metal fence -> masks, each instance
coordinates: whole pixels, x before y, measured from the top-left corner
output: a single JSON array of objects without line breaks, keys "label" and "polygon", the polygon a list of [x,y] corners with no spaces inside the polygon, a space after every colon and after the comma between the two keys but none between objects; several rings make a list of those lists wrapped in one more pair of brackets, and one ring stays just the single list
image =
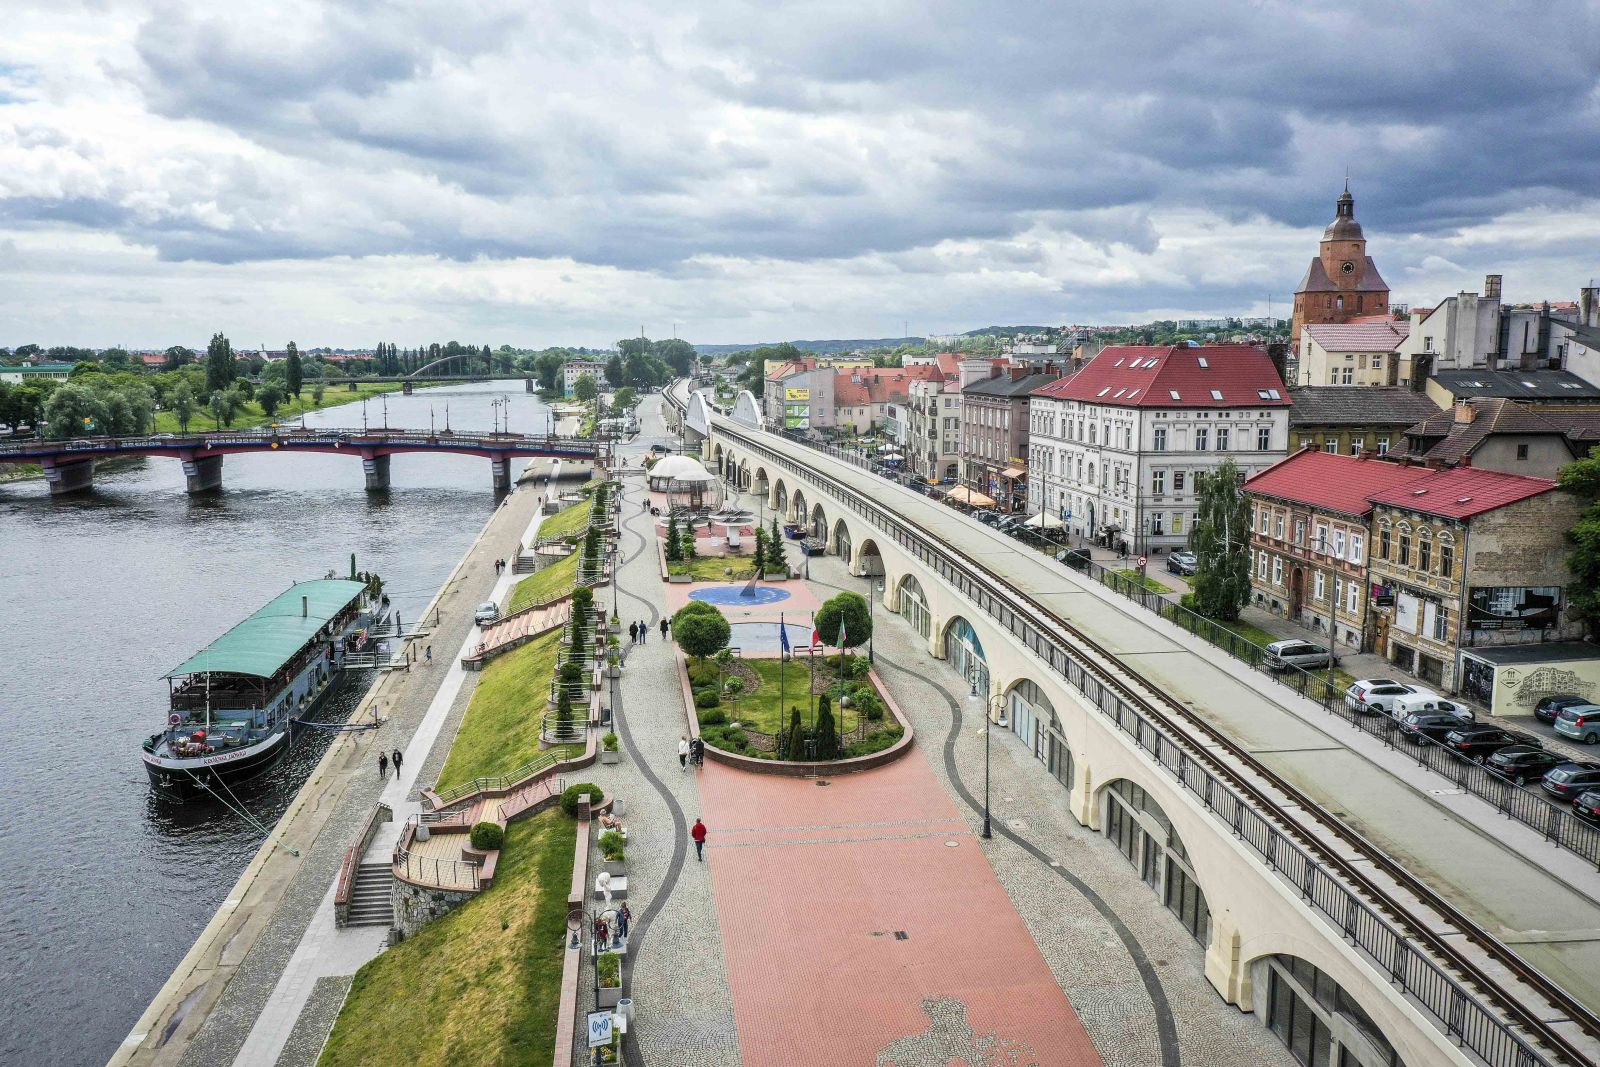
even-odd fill
[{"label": "metal fence", "polygon": [[[1268,868],[1298,887],[1302,898],[1366,953],[1388,978],[1420,1003],[1446,1035],[1459,1041],[1494,1067],[1560,1063],[1509,1026],[1485,1003],[1474,985],[1499,989],[1498,983],[1481,971],[1469,985],[1458,980],[1414,947],[1414,936],[1350,888],[1350,884],[1273,823],[1274,818],[1201,763],[1161,725],[1119,697],[1060,635],[1060,624],[1003,579],[946,549],[857,491],[760,444],[739,430],[728,432],[777,467],[849,501],[860,516],[936,572],[1001,627],[1015,636],[1130,738],[1258,854]],[[1388,907],[1399,907],[1385,892],[1370,892]],[[861,467],[860,457],[842,453],[838,457]],[[1513,1004],[1513,996],[1500,991],[1502,1003]],[[1135,588],[1137,595],[1156,596]]]}]

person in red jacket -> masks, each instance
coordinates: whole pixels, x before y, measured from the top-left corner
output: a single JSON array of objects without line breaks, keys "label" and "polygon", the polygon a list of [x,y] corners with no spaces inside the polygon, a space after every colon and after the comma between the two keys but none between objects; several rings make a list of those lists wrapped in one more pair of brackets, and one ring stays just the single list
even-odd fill
[{"label": "person in red jacket", "polygon": [[707,833],[707,829],[701,820],[697,818],[691,831],[691,835],[694,841],[697,854],[697,861],[703,860],[703,849]]}]

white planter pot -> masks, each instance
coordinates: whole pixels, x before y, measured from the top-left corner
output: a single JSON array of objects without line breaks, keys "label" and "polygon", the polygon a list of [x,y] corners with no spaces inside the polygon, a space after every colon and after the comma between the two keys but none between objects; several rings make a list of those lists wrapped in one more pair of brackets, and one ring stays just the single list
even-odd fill
[{"label": "white planter pot", "polygon": [[621,754],[619,750],[617,751],[602,749],[600,753],[600,762],[603,764],[616,764],[620,763]]},{"label": "white planter pot", "polygon": [[621,998],[621,987],[610,987],[600,986],[597,992],[597,1007],[604,1008],[612,1008],[616,1006]]}]

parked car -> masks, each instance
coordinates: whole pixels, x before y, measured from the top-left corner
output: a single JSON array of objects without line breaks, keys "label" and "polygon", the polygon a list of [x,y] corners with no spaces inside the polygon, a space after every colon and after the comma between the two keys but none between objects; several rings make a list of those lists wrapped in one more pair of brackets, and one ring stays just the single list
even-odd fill
[{"label": "parked car", "polygon": [[1269,670],[1280,672],[1293,667],[1305,669],[1326,667],[1332,664],[1337,664],[1338,660],[1327,647],[1296,639],[1275,641],[1266,646],[1264,664]]},{"label": "parked car", "polygon": [[1057,561],[1078,570],[1086,570],[1092,560],[1091,553],[1085,549],[1071,549],[1060,552],[1056,557]]},{"label": "parked car", "polygon": [[1193,576],[1197,571],[1197,557],[1193,552],[1185,551],[1178,551],[1169,555],[1165,564],[1167,572],[1182,576]]},{"label": "parked car", "polygon": [[1471,708],[1462,703],[1443,698],[1431,692],[1423,691],[1417,693],[1395,697],[1390,704],[1389,713],[1398,721],[1413,713],[1439,713],[1450,714],[1468,722],[1475,721],[1475,714]]},{"label": "parked car", "polygon": [[1496,750],[1484,760],[1484,767],[1498,777],[1518,785],[1544,777],[1545,773],[1565,761],[1564,757],[1522,744],[1517,744]]},{"label": "parked car", "polygon": [[1561,710],[1567,707],[1589,703],[1588,699],[1574,694],[1553,694],[1540,700],[1533,711],[1537,721],[1553,725]]},{"label": "parked car", "polygon": [[1543,747],[1536,739],[1491,726],[1475,724],[1471,726],[1451,731],[1445,736],[1443,744],[1460,756],[1482,762],[1496,751],[1513,746]]},{"label": "parked car", "polygon": [[997,524],[1002,517],[999,513],[985,509],[978,509],[971,512],[973,517],[987,525],[993,526]]},{"label": "parked car", "polygon": [[1389,679],[1361,679],[1352,683],[1346,690],[1345,701],[1347,707],[1359,713],[1368,714],[1390,714],[1394,698],[1420,693],[1431,693],[1421,687],[1403,684]]},{"label": "parked car", "polygon": [[499,618],[500,612],[497,604],[492,601],[487,601],[480,604],[475,611],[475,622],[481,626],[493,622]]},{"label": "parked car", "polygon": [[1600,789],[1600,765],[1580,762],[1562,762],[1547,771],[1542,782],[1542,788],[1549,793],[1564,800],[1572,800],[1582,793]]},{"label": "parked car", "polygon": [[1573,803],[1573,811],[1578,817],[1600,826],[1600,790],[1581,793]]},{"label": "parked car", "polygon": [[1554,724],[1557,733],[1588,745],[1600,744],[1600,705],[1585,703],[1565,707],[1559,713]]},{"label": "parked car", "polygon": [[1401,734],[1409,741],[1420,744],[1423,738],[1442,743],[1449,733],[1471,727],[1472,722],[1453,713],[1433,711],[1434,712],[1412,712],[1399,719],[1398,724]]}]

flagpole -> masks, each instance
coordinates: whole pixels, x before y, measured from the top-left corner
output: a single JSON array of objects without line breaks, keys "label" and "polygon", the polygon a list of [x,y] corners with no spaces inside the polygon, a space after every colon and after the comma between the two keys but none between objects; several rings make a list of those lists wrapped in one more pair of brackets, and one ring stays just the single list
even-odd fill
[{"label": "flagpole", "polygon": [[[785,737],[788,732],[788,710],[786,706],[786,669],[789,656],[789,647],[784,619],[784,614],[780,611],[780,705],[778,718],[779,738]],[[789,758],[794,760],[795,754],[789,753]]]}]

